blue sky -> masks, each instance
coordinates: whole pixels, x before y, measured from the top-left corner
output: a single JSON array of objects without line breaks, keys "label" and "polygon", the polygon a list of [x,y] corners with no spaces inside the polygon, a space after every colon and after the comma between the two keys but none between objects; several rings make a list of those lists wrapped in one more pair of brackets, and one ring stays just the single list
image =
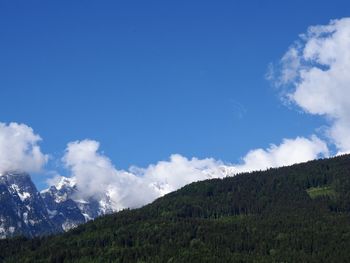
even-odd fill
[{"label": "blue sky", "polygon": [[[189,157],[210,157],[227,162],[237,162],[251,149],[268,147],[272,143],[279,144],[283,139],[314,134],[325,122],[323,118],[305,113],[293,106],[287,107],[281,102],[278,91],[265,77],[270,63],[276,63],[283,55],[291,44],[311,25],[328,24],[331,19],[347,16],[350,5],[348,1],[153,1],[9,1],[0,1],[0,122],[12,122],[25,123],[44,139],[40,144],[42,151],[52,156],[48,166],[58,169],[57,162],[62,156],[68,142],[87,138],[99,141],[104,154],[108,156],[118,168],[125,169],[132,165],[144,167],[177,153]],[[40,176],[35,178],[39,185],[44,181]]]}]

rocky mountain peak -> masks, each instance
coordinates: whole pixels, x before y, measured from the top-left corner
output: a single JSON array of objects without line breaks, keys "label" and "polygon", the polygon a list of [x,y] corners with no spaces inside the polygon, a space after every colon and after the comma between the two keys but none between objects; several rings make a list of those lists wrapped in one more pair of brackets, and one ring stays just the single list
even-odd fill
[{"label": "rocky mountain peak", "polygon": [[0,238],[4,238],[19,235],[23,235],[31,237],[66,231],[88,221],[104,214],[114,212],[107,196],[100,199],[88,198],[82,199],[79,195],[76,182],[74,178],[60,177],[55,184],[40,193],[36,188],[31,179],[29,174],[18,172],[8,172],[0,174]]}]

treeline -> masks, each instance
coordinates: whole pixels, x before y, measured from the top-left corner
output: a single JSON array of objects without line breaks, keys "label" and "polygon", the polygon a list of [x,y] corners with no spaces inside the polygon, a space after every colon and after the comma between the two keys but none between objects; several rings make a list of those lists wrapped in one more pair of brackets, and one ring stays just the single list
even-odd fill
[{"label": "treeline", "polygon": [[[344,155],[337,158],[314,161],[302,164],[259,172],[247,173],[223,179],[209,180],[190,184],[175,192],[171,193],[140,209],[122,211],[118,213],[100,218],[83,225],[65,234],[34,239],[18,238],[0,241],[0,261],[5,262],[157,262],[350,262],[350,185],[350,155]],[[317,197],[310,198],[308,189],[318,188],[332,190],[332,195],[323,194],[320,190]]]}]

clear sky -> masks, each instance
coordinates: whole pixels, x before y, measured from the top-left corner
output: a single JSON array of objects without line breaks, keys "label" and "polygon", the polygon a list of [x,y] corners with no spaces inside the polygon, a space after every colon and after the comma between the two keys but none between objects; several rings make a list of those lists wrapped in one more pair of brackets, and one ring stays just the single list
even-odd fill
[{"label": "clear sky", "polygon": [[[31,1],[1,0],[0,8],[0,122],[25,123],[44,139],[40,144],[42,151],[51,155],[51,160],[48,165],[53,167],[62,156],[68,142],[85,139],[92,139],[100,142],[103,153],[111,159],[117,168],[126,169],[133,164],[142,167],[168,158],[171,154],[178,153],[189,158],[194,156],[200,158],[211,157],[226,162],[235,163],[251,149],[269,147],[270,143],[280,144],[283,138],[308,137],[324,124],[324,119],[314,115],[306,114],[293,106],[288,107],[281,102],[278,90],[265,78],[270,63],[277,63],[291,44],[311,25],[328,24],[331,19],[346,17],[350,9],[350,1],[307,1],[303,0],[283,1],[262,0],[212,1],[65,1]],[[39,184],[44,180],[36,178]]]}]

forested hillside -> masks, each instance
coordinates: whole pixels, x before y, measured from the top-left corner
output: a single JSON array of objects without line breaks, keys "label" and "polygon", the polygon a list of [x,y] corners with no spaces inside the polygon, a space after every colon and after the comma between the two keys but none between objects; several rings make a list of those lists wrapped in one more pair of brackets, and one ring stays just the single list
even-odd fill
[{"label": "forested hillside", "polygon": [[209,180],[190,184],[175,192],[171,193],[140,209],[122,211],[112,215],[102,217],[81,226],[64,234],[36,239],[17,238],[0,241],[0,261],[9,262],[161,262],[350,262],[350,155],[345,155],[336,158],[314,161],[302,164],[259,172],[247,173],[223,179]]}]

